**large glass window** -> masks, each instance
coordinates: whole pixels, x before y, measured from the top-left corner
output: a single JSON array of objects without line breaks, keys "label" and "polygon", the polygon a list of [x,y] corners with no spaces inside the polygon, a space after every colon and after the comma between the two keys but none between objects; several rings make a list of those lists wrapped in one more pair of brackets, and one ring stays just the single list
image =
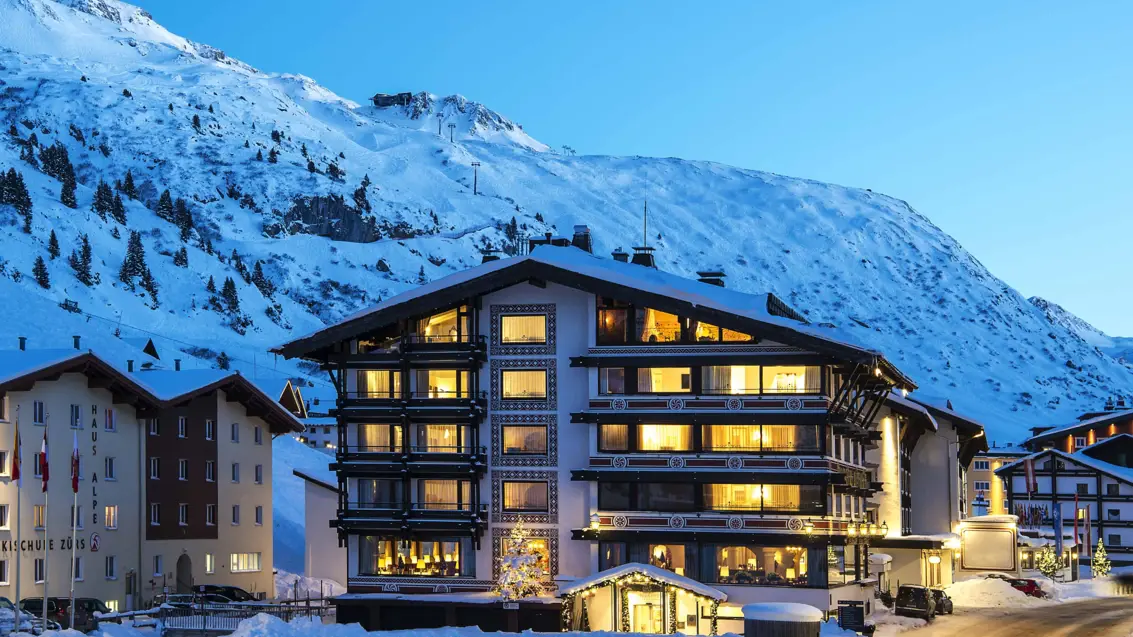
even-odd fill
[{"label": "large glass window", "polygon": [[468,426],[453,424],[417,424],[416,429],[416,442],[415,451],[422,452],[450,453],[464,451],[468,446]]},{"label": "large glass window", "polygon": [[762,425],[762,450],[766,452],[817,451],[819,447],[818,442],[818,427],[814,425]]},{"label": "large glass window", "polygon": [[401,375],[399,371],[393,370],[357,370],[357,398],[400,398],[400,385]]},{"label": "large glass window", "polygon": [[631,497],[632,491],[630,483],[620,483],[600,482],[598,485],[598,508],[605,511],[617,511],[632,510],[631,501]]},{"label": "large glass window", "polygon": [[620,395],[626,393],[625,382],[625,368],[599,368],[599,393],[603,395]]},{"label": "large glass window", "polygon": [[535,399],[545,399],[547,395],[547,370],[501,370],[502,399],[530,400]]},{"label": "large glass window", "polygon": [[500,334],[502,343],[519,344],[543,344],[547,342],[547,315],[511,315],[501,316]]},{"label": "large glass window", "polygon": [[738,452],[742,451],[759,452],[762,447],[761,425],[702,425],[702,444],[704,451],[719,452]]},{"label": "large glass window", "polygon": [[547,451],[547,427],[543,425],[503,425],[502,430],[502,450],[505,455],[545,455]]},{"label": "large glass window", "polygon": [[816,485],[720,484],[702,484],[704,509],[711,511],[747,511],[803,513],[816,513],[821,511],[821,487]]},{"label": "large glass window", "polygon": [[502,506],[504,511],[511,512],[545,512],[549,510],[548,493],[548,483],[544,481],[521,482],[517,481],[504,481],[503,486],[503,499]]},{"label": "large glass window", "polygon": [[760,366],[748,366],[734,365],[732,366],[706,366],[701,368],[702,390],[703,394],[758,394],[760,390]]},{"label": "large glass window", "polygon": [[693,339],[697,342],[748,342],[753,340],[750,335],[737,331],[719,327],[706,322],[694,321]]},{"label": "large glass window", "polygon": [[674,314],[648,308],[637,308],[635,314],[635,332],[637,341],[643,343],[679,342],[681,338],[681,325],[680,318]]},{"label": "large glass window", "polygon": [[599,450],[604,452],[621,451],[629,451],[629,430],[630,426],[627,424],[601,424],[599,427]]},{"label": "large glass window", "polygon": [[760,511],[762,500],[761,485],[755,484],[702,484],[705,509],[723,511]]},{"label": "large glass window", "polygon": [[391,509],[400,509],[403,505],[403,484],[400,480],[382,479],[359,479],[357,483],[357,507],[362,508]]},{"label": "large glass window", "polygon": [[754,340],[752,336],[748,334],[726,328],[721,328],[721,340],[724,342],[748,342]]},{"label": "large glass window", "polygon": [[656,424],[642,424],[637,426],[637,447],[639,451],[661,451],[665,452],[682,451],[693,451],[692,430],[693,425],[671,424],[660,425]]},{"label": "large glass window", "polygon": [[628,559],[626,542],[599,542],[599,570],[606,570],[627,563]]},{"label": "large glass window", "polygon": [[360,452],[399,452],[402,448],[402,430],[400,425],[384,424],[358,424],[357,429],[357,445],[356,450]]},{"label": "large glass window", "polygon": [[678,575],[685,575],[686,571],[686,547],[682,544],[651,544],[648,546],[649,562],[650,565],[673,572]]},{"label": "large glass window", "polygon": [[722,584],[756,585],[765,586],[805,586],[808,582],[808,553],[805,547],[785,546],[764,547],[755,545],[725,546],[717,545],[713,551],[715,561],[709,581]]},{"label": "large glass window", "polygon": [[423,479],[418,482],[418,497],[416,505],[418,509],[441,511],[466,511],[471,510],[471,482],[464,480],[447,480]]},{"label": "large glass window", "polygon": [[682,512],[695,510],[695,485],[683,483],[642,483],[637,485],[637,510],[648,511]]},{"label": "large glass window", "polygon": [[626,344],[627,338],[628,308],[598,308],[597,343],[601,345],[609,345]]},{"label": "large glass window", "polygon": [[463,307],[449,310],[417,321],[417,335],[420,340],[431,343],[459,342],[468,340],[470,333],[470,316],[467,308]]},{"label": "large glass window", "polygon": [[465,370],[416,370],[416,396],[423,398],[462,398],[470,396],[470,385],[469,372]]},{"label": "large glass window", "polygon": [[373,536],[359,536],[358,555],[359,573],[363,575],[392,575],[438,577],[473,576],[474,560],[470,538],[441,539],[432,541],[406,541],[396,538],[384,538]]},{"label": "large glass window", "polygon": [[821,392],[821,367],[815,366],[765,366],[762,375],[763,393],[785,393],[814,394]]},{"label": "large glass window", "polygon": [[637,389],[639,393],[687,393],[691,391],[691,367],[682,367],[664,368],[656,367],[654,368],[639,368],[637,375]]}]

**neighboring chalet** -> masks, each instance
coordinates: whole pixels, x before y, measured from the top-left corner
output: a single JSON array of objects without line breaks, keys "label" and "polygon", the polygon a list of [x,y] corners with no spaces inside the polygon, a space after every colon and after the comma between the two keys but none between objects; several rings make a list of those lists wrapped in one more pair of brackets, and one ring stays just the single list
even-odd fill
[{"label": "neighboring chalet", "polygon": [[[726,290],[721,272],[705,272],[695,281],[657,270],[651,247],[605,259],[590,254],[591,236],[579,226],[573,238],[534,239],[531,254],[482,264],[405,292],[338,324],[279,347],[277,353],[317,361],[333,376],[339,395],[336,463],[339,495],[335,526],[348,557],[347,595],[339,600],[339,621],[359,621],[370,629],[423,626],[460,611],[431,612],[421,605],[382,609],[390,597],[491,590],[510,529],[521,519],[540,555],[550,586],[637,563],[719,590],[731,603],[798,600],[829,611],[842,599],[873,600],[865,545],[886,536],[934,533],[899,545],[910,550],[909,569],[934,566],[964,508],[959,461],[978,450],[971,422],[941,408],[892,404],[891,397],[916,386],[880,353],[854,344],[836,330],[813,325],[775,296]],[[639,617],[660,609],[647,588],[625,598],[634,625],[696,633],[697,624]],[[918,480],[946,494],[922,507],[911,502]],[[894,442],[883,460],[872,460],[886,435],[902,437],[901,457]],[[879,462],[904,481],[880,481],[873,471]]]}]

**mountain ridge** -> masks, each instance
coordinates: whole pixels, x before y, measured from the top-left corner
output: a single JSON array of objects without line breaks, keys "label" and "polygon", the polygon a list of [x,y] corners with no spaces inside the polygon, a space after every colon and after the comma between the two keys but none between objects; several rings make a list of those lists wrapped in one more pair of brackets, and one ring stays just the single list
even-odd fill
[{"label": "mountain ridge", "polygon": [[[650,234],[661,268],[688,276],[707,268],[726,270],[729,288],[775,294],[817,323],[832,323],[885,354],[920,384],[920,394],[982,419],[1000,439],[1024,436],[1026,427],[1067,421],[1113,394],[1133,394],[1133,375],[1122,360],[1085,340],[1073,325],[1028,301],[906,202],[878,193],[715,163],[667,158],[576,156],[551,150],[503,115],[465,97],[414,93],[409,106],[357,105],[302,75],[264,73],[211,48],[171,34],[138,7],[114,0],[0,0],[0,9],[9,17],[0,33],[0,167],[22,171],[34,205],[31,235],[11,208],[0,205],[0,290],[24,299],[43,317],[39,340],[57,339],[86,325],[50,309],[70,299],[87,312],[179,338],[207,366],[220,351],[239,352],[237,366],[268,359],[278,374],[310,377],[310,367],[267,357],[266,349],[425,281],[477,264],[482,248],[514,252],[523,235],[569,232],[576,222],[591,227],[599,255],[641,242],[641,204],[650,201]],[[21,160],[56,143],[67,149],[77,181],[75,210],[60,204],[60,182]],[[114,185],[130,170],[138,198],[125,198],[126,225],[106,220],[90,210],[99,179]],[[158,289],[157,299],[117,275],[130,231],[138,232]],[[79,283],[66,261],[85,233],[92,247],[97,285]],[[185,242],[160,210],[166,188],[189,209],[193,223]],[[0,309],[0,340],[28,330],[17,311]],[[240,306],[235,312],[205,286],[211,277],[217,288],[231,278]],[[45,257],[52,287],[41,289],[29,275],[36,256]],[[64,255],[47,260],[49,231],[57,232]],[[99,327],[93,340],[113,345],[113,331]],[[189,267],[174,264],[183,247]]]}]

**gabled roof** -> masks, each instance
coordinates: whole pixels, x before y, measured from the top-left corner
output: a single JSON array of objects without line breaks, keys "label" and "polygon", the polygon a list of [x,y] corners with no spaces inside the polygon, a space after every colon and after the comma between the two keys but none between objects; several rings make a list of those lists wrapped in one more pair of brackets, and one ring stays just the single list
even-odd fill
[{"label": "gabled roof", "polygon": [[108,389],[116,404],[130,404],[139,409],[158,409],[178,405],[218,389],[224,390],[229,401],[240,401],[252,416],[259,417],[266,421],[274,434],[303,430],[302,424],[277,402],[237,372],[207,369],[173,371],[157,370],[128,373],[90,350],[0,350],[0,392],[29,391],[37,382],[57,380],[64,373],[82,373],[88,377],[88,387]]},{"label": "gabled roof", "polygon": [[1079,421],[1063,426],[1047,430],[1032,436],[1026,440],[1024,444],[1038,443],[1068,435],[1072,435],[1079,431],[1085,431],[1097,427],[1125,421],[1133,420],[1133,409],[1120,411],[1110,412],[1084,420]]},{"label": "gabled roof", "polygon": [[622,578],[636,573],[699,595],[720,601],[726,601],[727,595],[723,592],[699,582],[658,567],[634,562],[630,562],[589,576],[576,579],[565,585],[559,587],[559,596],[576,593],[602,583]]},{"label": "gabled roof", "polygon": [[308,415],[305,403],[299,388],[295,387],[290,379],[286,383],[279,397],[278,401],[286,409],[299,419],[306,419]]},{"label": "gabled roof", "polygon": [[[996,470],[995,474],[1007,473],[1017,470],[1029,459],[1034,462],[1047,455],[1064,459],[1089,467],[1118,480],[1128,483],[1133,485],[1133,468],[1116,465],[1103,461],[1086,454],[1082,450],[1072,453],[1068,453],[1054,449],[1047,449],[1035,453],[1005,465]],[[1122,434],[1123,437],[1129,434]]]},{"label": "gabled roof", "polygon": [[789,317],[797,315],[774,295],[745,293],[685,278],[653,268],[601,258],[574,247],[538,246],[528,255],[493,261],[436,280],[392,297],[337,324],[282,345],[273,351],[288,357],[320,358],[332,345],[406,318],[424,315],[453,305],[465,299],[527,281],[551,282],[597,294],[631,301],[676,314],[697,317],[735,330],[764,335],[773,340],[853,362],[874,365],[897,385],[912,389],[916,385],[884,358],[881,353],[853,342],[849,336],[835,329],[816,326]]},{"label": "gabled roof", "polygon": [[926,428],[932,431],[938,431],[939,425],[929,410],[919,403],[901,395],[895,391],[890,391],[886,399],[886,404],[890,409],[915,420],[919,420]]},{"label": "gabled roof", "polygon": [[338,492],[338,488],[335,486],[328,483],[323,480],[307,474],[297,469],[293,469],[293,474],[307,482],[326,489],[336,493]]},{"label": "gabled roof", "polygon": [[980,436],[985,430],[984,425],[978,421],[962,414],[949,407],[940,405],[918,397],[914,397],[909,400],[921,405],[931,413],[938,419],[944,418],[950,421],[956,429],[973,436]]}]

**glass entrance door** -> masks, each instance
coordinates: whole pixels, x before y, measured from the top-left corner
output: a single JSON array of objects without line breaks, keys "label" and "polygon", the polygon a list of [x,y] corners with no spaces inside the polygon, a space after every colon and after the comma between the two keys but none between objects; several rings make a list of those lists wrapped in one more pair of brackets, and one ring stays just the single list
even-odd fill
[{"label": "glass entrance door", "polygon": [[630,592],[629,597],[631,624],[632,632],[643,633],[661,634],[665,632],[664,627],[664,617],[663,606],[660,592]]}]

